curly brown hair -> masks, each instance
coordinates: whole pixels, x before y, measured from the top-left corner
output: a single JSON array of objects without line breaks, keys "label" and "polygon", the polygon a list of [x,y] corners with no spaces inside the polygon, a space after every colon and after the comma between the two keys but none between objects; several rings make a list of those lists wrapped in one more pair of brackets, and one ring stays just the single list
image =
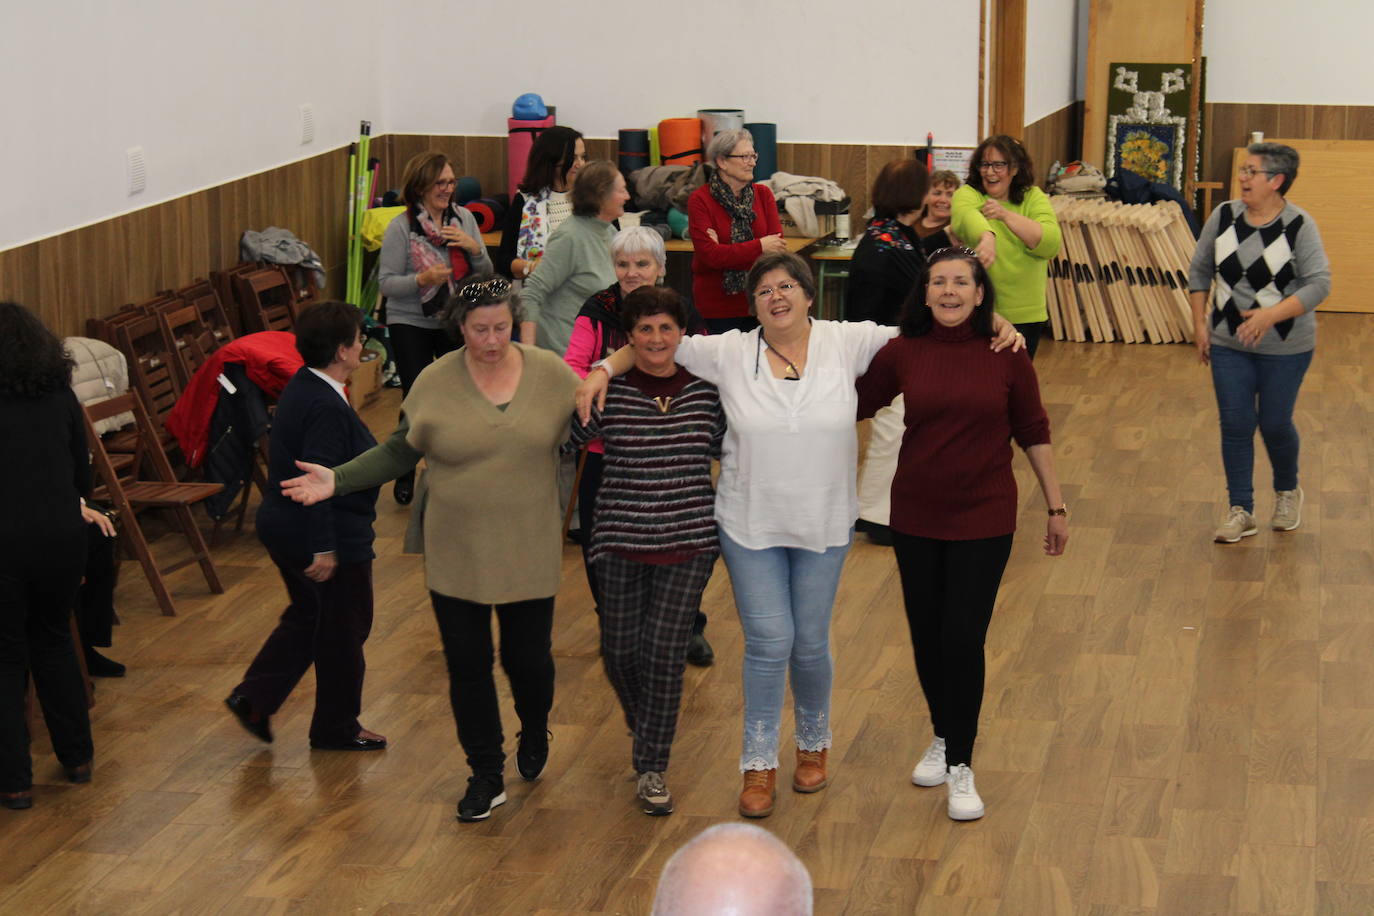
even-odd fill
[{"label": "curly brown hair", "polygon": [[986,193],[982,180],[981,167],[984,157],[990,149],[1000,153],[1016,170],[1011,179],[1008,197],[1012,203],[1019,204],[1023,201],[1026,191],[1034,185],[1034,170],[1031,158],[1020,141],[1007,135],[994,135],[983,140],[975,149],[969,163],[968,185],[981,193]]},{"label": "curly brown hair", "polygon": [[74,363],[60,341],[32,311],[19,303],[0,301],[0,396],[33,399],[69,387]]}]

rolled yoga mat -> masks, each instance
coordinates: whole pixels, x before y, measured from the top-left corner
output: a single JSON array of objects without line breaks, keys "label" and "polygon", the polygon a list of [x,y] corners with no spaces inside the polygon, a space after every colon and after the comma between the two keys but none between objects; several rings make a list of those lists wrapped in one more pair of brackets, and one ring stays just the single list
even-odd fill
[{"label": "rolled yoga mat", "polygon": [[480,182],[477,178],[470,176],[463,176],[458,179],[456,188],[454,192],[454,199],[460,206],[483,197]]},{"label": "rolled yoga mat", "polygon": [[662,165],[659,143],[658,129],[656,126],[647,129],[649,140],[649,165]]},{"label": "rolled yoga mat", "polygon": [[687,238],[689,229],[689,222],[688,215],[675,207],[668,209],[667,216],[668,224],[671,229],[674,236],[680,239]]},{"label": "rolled yoga mat", "polygon": [[513,199],[525,174],[530,149],[539,133],[556,123],[555,116],[551,115],[543,119],[535,120],[521,120],[508,117],[508,137],[507,152],[508,156],[509,196]]},{"label": "rolled yoga mat", "polygon": [[493,231],[501,222],[507,209],[498,201],[491,198],[483,198],[463,204],[476,218],[480,232],[485,233]]},{"label": "rolled yoga mat", "polygon": [[778,171],[777,158],[777,127],[776,123],[757,122],[744,124],[744,128],[752,134],[758,159],[755,165],[754,180],[761,182],[767,182],[774,173]]},{"label": "rolled yoga mat", "polygon": [[712,138],[720,131],[743,128],[745,113],[740,109],[733,109],[722,108],[699,110],[696,115],[702,122],[702,147],[703,151],[708,147]]},{"label": "rolled yoga mat", "polygon": [[628,176],[631,172],[649,165],[649,138],[648,131],[644,129],[621,129],[618,135],[618,165],[622,173]]},{"label": "rolled yoga mat", "polygon": [[702,162],[701,133],[701,120],[695,118],[672,118],[661,121],[658,126],[659,146],[663,165],[693,165]]}]

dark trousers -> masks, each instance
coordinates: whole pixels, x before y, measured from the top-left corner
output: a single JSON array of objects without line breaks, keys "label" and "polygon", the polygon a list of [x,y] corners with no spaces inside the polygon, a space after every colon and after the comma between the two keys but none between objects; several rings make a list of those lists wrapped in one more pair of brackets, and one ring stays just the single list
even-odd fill
[{"label": "dark trousers", "polygon": [[1010,552],[1013,535],[965,541],[947,541],[911,536],[893,530],[892,537],[912,640],[917,674],[928,705],[935,735],[945,739],[947,765],[971,764],[984,688],[984,642],[1001,580]]},{"label": "dark trousers", "polygon": [[0,571],[0,792],[20,792],[32,788],[32,770],[25,710],[28,671],[32,673],[38,697],[57,759],[67,767],[79,766],[92,760],[93,748],[85,689],[71,637],[70,618],[85,563],[84,531],[75,548],[28,564],[9,556]]},{"label": "dark trousers", "polygon": [[482,604],[430,592],[450,676],[450,697],[459,740],[473,775],[501,777],[505,765],[504,741],[493,671],[494,655],[491,621],[493,607],[499,622],[501,664],[508,677],[522,731],[541,735],[546,728],[553,699],[555,669],[550,647],[554,599],[550,597],[496,605]]},{"label": "dark trousers", "polygon": [[1034,322],[1030,323],[1014,324],[1015,328],[1024,335],[1027,355],[1033,361],[1037,351],[1039,341],[1045,328],[1045,322]]},{"label": "dark trousers", "polygon": [[115,539],[106,537],[96,524],[86,524],[88,549],[84,581],[80,587],[75,608],[76,622],[83,647],[109,647],[112,643],[112,628],[114,621],[113,594],[116,582],[117,564],[115,554]]},{"label": "dark trousers", "polygon": [[391,345],[391,351],[402,386],[403,396],[408,394],[415,380],[423,369],[436,359],[457,348],[458,344],[444,330],[423,328],[402,324],[390,324],[387,329]]},{"label": "dark trousers", "polygon": [[358,720],[365,672],[364,646],[373,622],[372,560],[339,564],[330,580],[318,584],[304,575],[306,562],[268,551],[285,584],[290,603],[233,693],[248,697],[254,711],[267,716],[275,714],[313,663],[316,671],[316,699],[309,735],[313,743],[337,743],[352,740],[363,730]]},{"label": "dark trousers", "polygon": [[[578,512],[580,529],[582,533],[581,544],[585,572],[598,616],[602,614],[602,599],[599,578],[588,559],[591,547],[594,513],[604,467],[604,454],[589,450],[578,490]],[[699,608],[698,600],[698,609],[693,619],[692,634],[703,634],[708,618]]]},{"label": "dark trousers", "polygon": [[594,565],[602,584],[602,655],[607,676],[618,697],[634,739],[632,761],[637,773],[666,771],[679,712],[686,655],[702,594],[711,574],[717,554],[703,554],[680,564],[660,565],[641,563],[616,554],[603,554]]}]

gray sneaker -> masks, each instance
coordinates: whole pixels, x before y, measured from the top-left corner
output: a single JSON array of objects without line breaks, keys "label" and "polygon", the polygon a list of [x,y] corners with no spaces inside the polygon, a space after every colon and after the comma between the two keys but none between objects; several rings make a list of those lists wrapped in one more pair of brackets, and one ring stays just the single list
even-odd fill
[{"label": "gray sneaker", "polygon": [[1252,514],[1239,506],[1231,506],[1226,520],[1217,528],[1214,537],[1216,543],[1235,543],[1246,537],[1255,535],[1257,531],[1256,520]]},{"label": "gray sneaker", "polygon": [[1300,487],[1295,490],[1275,491],[1275,506],[1271,526],[1274,530],[1289,531],[1297,529],[1301,522],[1301,512],[1304,500],[1304,494]]},{"label": "gray sneaker", "polygon": [[643,812],[651,816],[661,816],[671,814],[673,810],[673,803],[671,795],[665,785],[662,772],[648,771],[639,776],[637,788],[637,797],[640,802]]}]

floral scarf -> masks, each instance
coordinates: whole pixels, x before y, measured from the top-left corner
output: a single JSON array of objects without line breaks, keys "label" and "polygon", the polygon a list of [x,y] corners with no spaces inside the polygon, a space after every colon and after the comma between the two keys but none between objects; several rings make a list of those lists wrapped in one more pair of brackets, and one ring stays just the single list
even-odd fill
[{"label": "floral scarf", "polygon": [[545,227],[547,220],[547,207],[551,192],[548,187],[527,196],[523,206],[516,250],[516,257],[525,260],[538,260],[543,254],[547,241],[547,231]]},{"label": "floral scarf", "polygon": [[867,225],[866,232],[873,241],[877,250],[882,251],[892,248],[909,251],[914,251],[915,247],[910,240],[907,228],[894,218],[890,219],[875,218]]},{"label": "floral scarf", "polygon": [[[731,218],[730,243],[735,244],[754,240],[753,225],[756,215],[753,208],[754,200],[754,187],[752,183],[746,184],[737,197],[720,176],[719,171],[714,171],[708,183],[709,193]],[[726,293],[741,293],[745,291],[747,271],[726,269],[724,273],[723,284]]]},{"label": "floral scarf", "polygon": [[[457,246],[449,247],[428,212],[422,205],[414,211],[409,238],[409,249],[410,265],[418,275],[433,266],[448,262],[453,271],[446,285],[444,300],[456,290],[458,281],[469,272],[470,266],[461,248]],[[429,302],[446,284],[437,284],[421,288],[419,294],[422,305]]]}]

